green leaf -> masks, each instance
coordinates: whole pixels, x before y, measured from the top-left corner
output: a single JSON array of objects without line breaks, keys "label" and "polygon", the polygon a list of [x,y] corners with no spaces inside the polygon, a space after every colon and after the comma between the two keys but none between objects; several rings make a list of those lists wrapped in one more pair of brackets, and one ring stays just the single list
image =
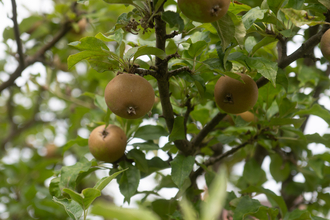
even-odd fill
[{"label": "green leaf", "polygon": [[62,194],[59,186],[60,182],[60,177],[55,177],[57,178],[53,178],[50,183],[49,187],[49,191],[52,196],[56,197],[60,197],[61,195]]},{"label": "green leaf", "polygon": [[307,138],[307,142],[310,143],[319,143],[323,144],[327,147],[330,148],[330,139],[329,135],[326,135],[320,136],[320,134],[316,133],[312,134],[308,134],[304,136]]},{"label": "green leaf", "polygon": [[234,14],[229,11],[227,13],[230,17],[232,20],[234,24],[235,32],[234,38],[236,41],[238,45],[244,45],[244,42],[247,30],[246,29],[240,17],[236,16],[236,14]]},{"label": "green leaf", "polygon": [[184,117],[180,116],[177,116],[174,121],[173,129],[172,130],[170,135],[169,136],[169,141],[182,140],[186,139],[185,134]]},{"label": "green leaf", "polygon": [[299,128],[303,123],[306,119],[304,118],[300,119],[288,118],[273,118],[275,117],[271,118],[269,122],[265,122],[265,125],[272,126],[290,125],[294,125],[295,128]]},{"label": "green leaf", "polygon": [[83,138],[79,136],[76,137],[78,138],[71,140],[67,141],[67,143],[66,144],[62,146],[62,151],[63,153],[67,151],[69,149],[74,145],[76,144],[80,146],[87,146],[88,144],[88,139]]},{"label": "green leaf", "polygon": [[71,219],[75,220],[79,220],[83,213],[83,210],[81,206],[76,202],[71,200],[65,199],[58,199],[55,197],[53,197],[53,201],[63,206],[66,212],[70,217]]},{"label": "green leaf", "polygon": [[97,182],[93,188],[97,189],[97,190],[101,191],[115,178],[120,174],[128,169],[124,169],[122,170],[121,170],[107,177],[104,177]]},{"label": "green leaf", "polygon": [[202,125],[204,125],[208,123],[210,118],[210,110],[206,108],[202,108],[198,109],[195,108],[191,113],[192,114],[190,114],[193,119],[197,121],[201,122]]},{"label": "green leaf", "polygon": [[197,41],[196,43],[192,43],[189,48],[188,52],[190,56],[194,58],[195,57],[199,55],[204,51],[206,50],[204,49],[208,46],[207,42],[203,41]]},{"label": "green leaf", "polygon": [[282,158],[277,154],[273,154],[272,156],[271,154],[270,172],[276,182],[280,182],[285,180],[290,174],[291,170],[289,164],[285,162],[283,162]]},{"label": "green leaf", "polygon": [[256,161],[257,160],[251,159],[249,159],[245,164],[244,166],[243,177],[247,183],[248,182],[251,185],[261,186],[266,180],[267,182],[266,174],[265,172]]},{"label": "green leaf", "polygon": [[107,105],[105,101],[104,96],[96,95],[95,95],[94,104],[106,113],[108,109]]},{"label": "green leaf", "polygon": [[139,207],[139,209],[135,209],[123,208],[118,207],[111,203],[103,203],[99,202],[94,205],[93,206],[91,212],[93,214],[102,216],[108,219],[129,220],[161,220],[158,216],[149,210],[147,210],[143,207]]},{"label": "green leaf", "polygon": [[151,203],[151,207],[154,212],[163,219],[168,219],[168,216],[172,215],[177,209],[178,208],[178,204],[177,200],[173,199],[169,200],[163,199],[158,199],[152,202]]},{"label": "green leaf", "polygon": [[97,189],[93,188],[87,188],[83,190],[81,194],[78,193],[70,189],[66,189],[68,188],[64,189],[63,190],[63,191],[69,194],[72,200],[76,201],[82,208],[83,210],[87,210],[91,204],[95,199],[101,195],[101,191]]},{"label": "green leaf", "polygon": [[142,172],[148,172],[148,165],[147,161],[145,157],[145,154],[140,150],[136,149],[132,149],[126,154],[127,158],[132,159],[133,159],[135,163],[137,168]]},{"label": "green leaf", "polygon": [[66,188],[64,188],[63,191],[70,195],[71,199],[75,201],[81,206],[83,210],[87,210],[86,209],[85,207],[84,209],[83,202],[84,197],[80,194],[70,189]]},{"label": "green leaf", "polygon": [[279,111],[280,117],[284,117],[294,112],[294,111],[298,111],[296,109],[297,103],[295,102],[291,102],[288,98],[284,98],[284,99],[279,102],[278,101],[278,106],[280,106]]},{"label": "green leaf", "polygon": [[134,56],[137,51],[138,51],[139,47],[133,47],[131,48],[125,53],[124,58],[126,60],[131,60]]},{"label": "green leaf", "polygon": [[169,24],[170,28],[174,28],[174,27],[178,28],[179,31],[182,32],[184,28],[184,22],[183,20],[178,13],[171,11],[166,11],[162,13],[162,20],[163,20]]},{"label": "green leaf", "polygon": [[317,158],[315,159],[310,159],[308,162],[309,166],[313,169],[319,178],[322,179],[324,178],[323,174],[324,162],[323,160]]},{"label": "green leaf", "polygon": [[265,9],[260,9],[260,7],[257,7],[250,10],[245,14],[242,17],[242,21],[246,29],[249,29],[257,19],[262,19],[264,18],[264,14],[268,11]]},{"label": "green leaf", "polygon": [[218,35],[221,40],[221,44],[222,48],[227,48],[227,47],[231,42],[233,38],[234,35],[235,37],[235,25],[232,19],[227,12],[222,18],[217,21],[212,23],[213,26],[216,30]]},{"label": "green leaf", "polygon": [[317,16],[309,16],[308,12],[304,10],[298,10],[290,8],[281,8],[281,10],[291,21],[295,26],[300,27],[304,25],[314,26],[316,25],[325,24],[328,23],[324,21],[324,19]]},{"label": "green leaf", "polygon": [[163,169],[169,168],[169,164],[161,159],[162,158],[157,157],[153,157],[151,160],[147,160],[148,166],[148,173],[143,175],[145,175],[145,176]]},{"label": "green leaf", "polygon": [[228,144],[236,140],[237,138],[237,136],[236,135],[232,135],[222,134],[218,136],[217,135],[217,139],[220,143],[224,144]]},{"label": "green leaf", "polygon": [[83,199],[83,206],[86,211],[92,203],[97,197],[101,196],[101,191],[97,189],[91,188],[87,188],[82,191]]},{"label": "green leaf", "polygon": [[314,115],[319,117],[326,121],[330,126],[330,115],[328,110],[322,107],[318,104],[314,104],[310,109],[302,110],[299,111],[295,114],[298,115],[302,116],[307,115]]},{"label": "green leaf", "polygon": [[146,46],[142,46],[144,47],[139,47],[135,53],[134,56],[134,60],[138,58],[139,56],[148,55],[154,55],[161,59],[165,59],[166,58],[166,54],[165,51],[162,50],[158,48],[154,47]]},{"label": "green leaf", "polygon": [[276,16],[278,11],[282,6],[284,1],[284,0],[267,0],[267,3],[269,7],[274,13]]},{"label": "green leaf", "polygon": [[140,180],[140,172],[137,168],[126,161],[124,161],[120,163],[120,164],[123,169],[127,169],[128,167],[128,170],[120,175],[119,177],[120,177],[119,181],[117,180],[119,184],[119,188],[121,193],[125,198],[125,201],[130,202],[130,198],[136,193]]},{"label": "green leaf", "polygon": [[283,198],[283,197],[277,195],[273,192],[270,190],[259,187],[251,186],[246,189],[241,191],[241,193],[253,193],[251,192],[261,193],[265,194],[268,200],[269,201],[271,202],[273,206],[278,206],[280,209],[281,215],[284,216],[287,212],[288,210],[285,202]]},{"label": "green leaf", "polygon": [[283,220],[311,220],[311,218],[310,213],[306,210],[302,210],[297,209],[293,210],[294,211],[288,213],[284,216]]},{"label": "green leaf", "polygon": [[86,158],[82,158],[81,160],[74,165],[70,166],[66,166],[62,167],[61,171],[60,182],[60,188],[64,188],[75,189],[76,183],[79,176],[79,175],[85,173],[83,172],[88,172],[92,165],[92,162],[88,161]]},{"label": "green leaf", "polygon": [[[75,64],[83,60],[87,60],[96,71],[102,72],[119,68],[119,64],[118,60],[120,59],[115,53],[111,52],[104,42],[99,39],[95,37],[86,37],[78,41],[68,44],[83,52],[81,52],[68,56],[68,69],[72,68]],[[113,57],[115,60],[108,59]]]},{"label": "green leaf", "polygon": [[190,156],[186,157],[183,155],[179,154],[173,159],[174,160],[170,162],[172,169],[171,173],[173,182],[180,188],[182,187],[185,180],[185,179],[189,177],[189,175],[193,168],[195,161],[194,157]]},{"label": "green leaf", "polygon": [[322,4],[329,10],[330,10],[330,1],[326,0],[317,0]]},{"label": "green leaf", "polygon": [[149,142],[139,143],[135,143],[131,144],[136,148],[140,148],[138,149],[148,151],[151,150],[157,150],[159,149],[159,145],[156,144],[152,141],[147,141]]},{"label": "green leaf", "polygon": [[100,39],[102,41],[107,42],[111,42],[115,41],[116,42],[120,45],[121,44],[124,37],[124,31],[121,29],[119,29],[113,32],[108,36],[107,36],[102,33],[97,33],[99,34],[95,35],[95,38]]},{"label": "green leaf", "polygon": [[202,214],[201,220],[219,219],[218,218],[219,216],[222,211],[223,206],[224,207],[226,199],[226,193],[227,185],[226,170],[222,168],[220,168],[217,174],[213,180],[210,187],[208,197],[207,197],[205,202],[202,206],[201,210]]},{"label": "green leaf", "polygon": [[169,175],[165,176],[164,175],[161,179],[160,183],[155,187],[155,190],[159,191],[160,189],[165,188],[175,188],[176,186],[173,181],[171,176]]},{"label": "green leaf", "polygon": [[254,45],[252,50],[250,54],[252,55],[256,53],[256,51],[276,41],[279,41],[275,38],[273,37],[269,37],[267,36],[265,37],[255,45]]},{"label": "green leaf", "polygon": [[163,136],[168,136],[168,132],[161,126],[157,125],[144,125],[146,126],[139,127],[135,133],[134,136],[136,138],[140,138],[146,140],[153,140],[158,139]]},{"label": "green leaf", "polygon": [[252,57],[245,60],[250,68],[255,69],[262,75],[266,78],[272,83],[275,88],[276,86],[276,80],[277,72],[278,68],[277,63],[265,58],[259,57]]},{"label": "green leaf", "polygon": [[184,196],[180,202],[180,206],[182,210],[184,219],[187,220],[197,220],[197,214],[189,200],[185,197]]},{"label": "green leaf", "polygon": [[76,54],[72,55],[71,54],[68,58],[68,69],[70,69],[76,64],[79,62],[88,58],[103,57],[101,56],[105,57],[109,55],[106,52],[102,51],[83,51]]},{"label": "green leaf", "polygon": [[97,51],[102,52],[102,51],[106,52],[110,50],[109,49],[106,44],[102,41],[94,37],[85,37],[81,39],[80,40],[80,41],[73,42],[69,44],[71,46],[81,51]]},{"label": "green leaf", "polygon": [[234,211],[233,220],[239,220],[244,219],[249,215],[253,213],[256,213],[261,206],[260,202],[257,200],[253,199],[248,196],[244,196],[240,198],[235,210]]}]

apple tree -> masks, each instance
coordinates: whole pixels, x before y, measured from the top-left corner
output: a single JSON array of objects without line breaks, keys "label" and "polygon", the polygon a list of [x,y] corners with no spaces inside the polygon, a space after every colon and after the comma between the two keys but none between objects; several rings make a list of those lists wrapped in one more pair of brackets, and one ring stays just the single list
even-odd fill
[{"label": "apple tree", "polygon": [[[203,0],[82,0],[76,1],[52,0],[53,9],[42,13],[29,11],[29,16],[21,17],[15,0],[11,0],[10,24],[3,32],[2,48],[6,50],[0,62],[1,159],[0,166],[0,219],[130,219],[163,220],[257,219],[312,220],[329,219],[330,209],[330,134],[307,130],[317,121],[326,125],[326,129],[330,123],[329,101],[330,67],[324,51],[330,51],[330,35],[323,35],[330,28],[330,3],[326,0]],[[106,151],[99,151],[100,142],[111,133],[107,126],[118,129],[127,139],[125,152],[107,159]],[[120,192],[124,200],[119,205],[106,193],[110,186]],[[110,138],[107,146],[115,148],[125,137]],[[123,80],[117,86],[115,80],[124,75],[138,77],[135,81]],[[126,117],[126,110],[119,109],[126,101],[130,106],[128,112],[133,117]],[[141,186],[152,180],[156,184],[146,190]],[[162,191],[170,189],[175,193],[169,197],[163,196]],[[120,207],[134,204],[137,208]],[[103,130],[93,132],[101,126]]]}]

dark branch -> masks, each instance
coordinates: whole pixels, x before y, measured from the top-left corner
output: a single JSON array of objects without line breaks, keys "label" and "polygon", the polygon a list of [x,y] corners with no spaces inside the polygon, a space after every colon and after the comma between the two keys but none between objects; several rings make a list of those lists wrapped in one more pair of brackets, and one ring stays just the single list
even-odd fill
[{"label": "dark branch", "polygon": [[187,134],[187,124],[189,117],[190,113],[194,110],[194,106],[191,104],[191,100],[192,98],[188,96],[187,95],[187,100],[185,104],[185,105],[187,108],[187,109],[184,116],[184,122],[185,134]]},{"label": "dark branch", "polygon": [[[298,59],[303,58],[305,55],[305,53],[313,48],[320,42],[321,38],[324,33],[329,27],[328,25],[324,25],[321,31],[316,34],[303,43],[295,52],[290,55],[286,57],[285,57],[279,61],[278,66],[279,68],[283,69],[290,65],[290,64]],[[259,88],[265,85],[270,81],[264,77],[259,78],[257,81],[258,88]]]},{"label": "dark branch", "polygon": [[14,31],[17,47],[17,51],[18,55],[19,65],[23,67],[25,66],[25,62],[23,50],[22,42],[20,38],[20,33],[19,26],[17,20],[17,8],[16,1],[14,0],[12,0],[12,7],[13,15],[12,19],[14,24]]},{"label": "dark branch", "polygon": [[177,52],[173,54],[167,56],[163,61],[164,62],[168,63],[169,60],[173,58],[179,58],[180,56]]},{"label": "dark branch", "polygon": [[204,138],[208,135],[208,133],[212,131],[216,126],[226,115],[227,114],[221,113],[219,112],[210,122],[206,124],[206,125],[199,133],[191,142],[192,146],[195,147],[199,146],[202,142]]},{"label": "dark branch", "polygon": [[150,75],[156,77],[157,72],[153,71],[154,70],[149,70],[138,68],[133,71],[138,74],[143,77],[143,76]]},{"label": "dark branch", "polygon": [[243,143],[222,154],[215,157],[213,157],[209,158],[206,162],[205,160],[205,166],[209,166],[214,164],[214,163],[219,161],[233,154],[239,150],[240,149],[244,147],[248,144],[251,143],[247,141]]},{"label": "dark branch", "polygon": [[13,85],[16,79],[21,76],[21,75],[25,68],[42,59],[46,51],[50,49],[63,37],[71,30],[72,26],[71,27],[72,21],[66,21],[60,31],[55,35],[51,41],[46,44],[41,48],[32,56],[31,57],[27,57],[24,62],[25,64],[24,66],[20,65],[16,68],[16,70],[12,73],[7,81],[3,82],[0,86],[0,93],[5,89]]},{"label": "dark branch", "polygon": [[173,38],[180,33],[178,31],[174,31],[170,34],[167,34],[166,37],[168,39]]},{"label": "dark branch", "polygon": [[[239,150],[240,149],[246,146],[246,145],[250,143],[248,141],[239,145],[224,153],[215,157],[212,157],[208,159],[208,160],[204,162],[204,164],[206,167],[212,165],[233,154]],[[196,181],[197,177],[203,174],[204,170],[202,166],[200,166],[197,170],[190,175],[190,179],[193,184]]]},{"label": "dark branch", "polygon": [[192,73],[192,69],[191,71],[190,68],[186,66],[184,67],[183,67],[170,71],[168,72],[170,73],[168,73],[170,77],[174,76],[180,73],[187,71],[187,72]]}]

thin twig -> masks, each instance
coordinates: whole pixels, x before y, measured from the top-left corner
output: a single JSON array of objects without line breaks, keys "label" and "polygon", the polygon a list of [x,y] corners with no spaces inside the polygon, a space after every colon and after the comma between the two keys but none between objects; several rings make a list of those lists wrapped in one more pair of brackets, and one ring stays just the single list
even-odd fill
[{"label": "thin twig", "polygon": [[14,31],[17,47],[17,51],[18,55],[19,65],[23,67],[25,66],[25,60],[23,50],[22,42],[20,38],[20,33],[19,26],[17,20],[17,8],[16,1],[14,0],[12,0],[12,9],[13,15],[12,19],[14,24]]},{"label": "thin twig", "polygon": [[16,68],[16,70],[12,73],[7,81],[3,82],[0,86],[0,93],[5,89],[13,85],[16,79],[21,76],[21,75],[25,68],[29,66],[42,59],[42,58],[47,50],[51,49],[55,44],[71,30],[72,26],[71,27],[72,21],[66,21],[59,32],[54,36],[52,40],[39,49],[33,56],[29,57],[26,58],[24,62],[25,64],[24,66],[20,65]]},{"label": "thin twig", "polygon": [[184,116],[184,124],[185,134],[187,134],[187,124],[189,117],[190,113],[194,110],[194,106],[191,104],[191,100],[192,98],[188,96],[187,95],[187,100],[185,104],[185,105],[187,108],[187,109]]},{"label": "thin twig", "polygon": [[215,157],[212,157],[210,158],[206,161],[205,161],[204,165],[207,166],[213,165],[214,163],[219,161],[233,154],[239,150],[240,149],[244,147],[251,142],[247,141],[243,143],[222,154]]},{"label": "thin twig", "polygon": [[149,70],[138,68],[133,71],[138,74],[143,77],[143,76],[150,75],[156,77],[157,72],[152,70]]},{"label": "thin twig", "polygon": [[220,112],[208,123],[207,123],[203,129],[197,135],[191,142],[192,146],[195,147],[199,146],[202,142],[205,137],[206,137],[208,133],[212,131],[216,126],[227,114],[221,113]]},{"label": "thin twig", "polygon": [[169,39],[173,38],[180,33],[178,31],[174,31],[171,33],[166,35],[166,38]]},{"label": "thin twig", "polygon": [[[303,43],[295,52],[288,56],[284,58],[279,61],[278,66],[279,68],[283,69],[290,65],[291,63],[304,56],[306,51],[308,51],[312,48],[313,48],[320,42],[321,38],[324,33],[329,27],[328,25],[324,25],[321,31],[316,34]],[[258,89],[259,88],[265,85],[270,81],[264,77],[262,77],[257,80]]]},{"label": "thin twig", "polygon": [[186,71],[187,72],[192,73],[192,70],[187,66],[183,67],[181,67],[179,68],[168,72],[169,76],[171,77]]}]

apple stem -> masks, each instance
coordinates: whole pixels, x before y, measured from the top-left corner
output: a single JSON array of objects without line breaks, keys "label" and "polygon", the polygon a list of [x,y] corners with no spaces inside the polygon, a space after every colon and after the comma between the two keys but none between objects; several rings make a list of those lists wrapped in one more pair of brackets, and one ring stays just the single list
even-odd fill
[{"label": "apple stem", "polygon": [[136,115],[136,112],[134,107],[128,107],[127,112],[129,115],[133,115],[131,114]]}]

